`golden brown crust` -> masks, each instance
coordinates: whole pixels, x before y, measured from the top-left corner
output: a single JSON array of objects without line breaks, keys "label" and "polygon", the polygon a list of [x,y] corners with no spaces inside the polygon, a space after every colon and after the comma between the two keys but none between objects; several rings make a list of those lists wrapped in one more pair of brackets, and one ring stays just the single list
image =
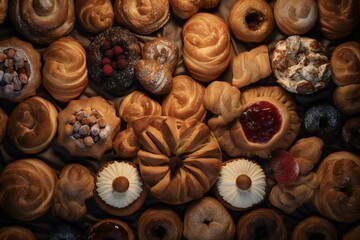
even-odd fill
[{"label": "golden brown crust", "polygon": [[318,9],[316,0],[305,0],[301,1],[293,0],[276,0],[274,7],[274,15],[277,26],[280,30],[282,32],[288,35],[302,35],[306,33],[312,29],[315,25],[317,21],[318,17]]},{"label": "golden brown crust", "polygon": [[360,83],[355,83],[357,84],[351,84],[343,86],[339,86],[334,89],[333,94],[333,100],[336,107],[343,113],[350,115],[360,113]]},{"label": "golden brown crust", "polygon": [[360,209],[359,205],[360,201],[359,189],[360,177],[360,157],[354,153],[343,151],[336,152],[329,155],[324,159],[322,161],[317,169],[318,178],[321,179],[318,191],[316,192],[313,204],[316,210],[320,212],[323,216],[332,220],[349,223],[354,222],[360,219]]},{"label": "golden brown crust", "polygon": [[47,48],[43,54],[44,65],[42,70],[43,76],[43,83],[45,87],[54,98],[59,101],[67,102],[79,96],[87,86],[88,80],[86,62],[86,53],[84,48],[73,38],[69,36],[61,38],[54,42]]},{"label": "golden brown crust", "polygon": [[33,220],[45,214],[51,206],[56,184],[57,178],[56,174],[52,168],[44,162],[38,159],[32,158],[27,159],[21,159],[7,164],[0,175],[0,206],[5,212],[13,218],[19,221],[28,221]]},{"label": "golden brown crust", "polygon": [[205,87],[190,77],[185,75],[179,75],[173,78],[173,85],[169,93],[165,98],[162,103],[162,113],[163,115],[177,118],[183,120],[191,119],[192,118],[202,122],[205,120],[206,114],[206,110],[203,103],[203,99],[205,91]]},{"label": "golden brown crust", "polygon": [[186,19],[189,18],[199,11],[202,8],[206,8],[208,9],[217,7],[220,1],[221,0],[170,0],[170,3],[172,8],[172,12],[178,17],[182,19]]},{"label": "golden brown crust", "polygon": [[128,127],[124,130],[118,133],[115,137],[113,143],[113,148],[116,154],[122,157],[126,158],[135,157],[139,149],[139,144],[132,128],[129,124]]},{"label": "golden brown crust", "polygon": [[149,208],[144,211],[139,218],[137,224],[137,233],[139,240],[150,240],[154,239],[171,240],[180,240],[182,236],[183,230],[183,224],[180,218],[177,213],[170,209],[164,208]]},{"label": "golden brown crust", "polygon": [[7,226],[9,227],[4,227],[0,228],[0,239],[5,240],[35,240],[37,239],[33,233],[27,228],[19,226]]},{"label": "golden brown crust", "polygon": [[75,5],[76,15],[81,25],[87,32],[92,33],[98,33],[105,30],[113,25],[114,21],[114,16],[115,16],[113,8],[112,1],[110,0],[94,0],[90,1],[86,0],[76,0]]},{"label": "golden brown crust", "polygon": [[52,207],[52,211],[53,215],[58,216],[67,221],[76,221],[86,214],[87,209],[86,208],[85,201],[93,196],[94,181],[93,177],[90,172],[87,168],[79,164],[68,164],[61,170],[57,184],[55,192],[54,199]]},{"label": "golden brown crust", "polygon": [[6,133],[8,117],[7,115],[1,107],[0,108],[0,143],[2,142],[4,138]]},{"label": "golden brown crust", "polygon": [[28,154],[36,154],[46,149],[51,143],[56,133],[58,124],[57,122],[58,112],[54,105],[50,101],[38,96],[33,96],[35,97],[28,98],[16,106],[10,115],[7,130],[8,135],[12,143],[21,151]]},{"label": "golden brown crust", "polygon": [[360,83],[360,42],[351,41],[350,42],[346,42],[336,47],[331,56],[330,62],[332,67],[332,80],[339,86],[341,86],[356,83]]},{"label": "golden brown crust", "polygon": [[8,8],[8,0],[0,0],[0,24],[6,19]]},{"label": "golden brown crust", "polygon": [[[113,233],[108,231],[109,229],[103,229],[107,232],[98,232],[101,231],[101,225],[105,224],[114,224],[119,227],[114,227],[110,229],[120,229],[119,230],[120,232],[125,231],[127,235],[127,236],[126,240],[134,240],[135,238],[134,234],[129,225],[125,222],[117,219],[108,218],[97,221],[90,229],[90,235],[88,239],[100,239],[102,238],[107,239],[107,234],[109,234],[110,238],[114,238],[114,234],[116,237],[116,231]],[[99,236],[102,235],[104,236]]]},{"label": "golden brown crust", "polygon": [[317,2],[318,6],[320,30],[324,36],[330,40],[335,40],[340,39],[348,35],[356,28],[359,18],[359,0],[340,0],[342,1],[334,0],[318,0]]},{"label": "golden brown crust", "polygon": [[311,238],[313,236],[326,240],[334,240],[338,239],[337,234],[336,228],[331,222],[324,218],[316,216],[310,216],[303,220],[295,226],[291,238],[293,240],[307,240]]},{"label": "golden brown crust", "polygon": [[240,88],[246,86],[250,84],[258,81],[263,78],[268,77],[272,72],[272,68],[271,70],[268,48],[266,45],[261,45],[251,50],[251,51],[239,53],[233,60],[232,65],[233,76],[232,81],[232,85]]},{"label": "golden brown crust", "polygon": [[233,220],[231,216],[224,206],[220,205],[222,204],[214,198],[208,197],[204,197],[198,200],[197,200],[190,205],[186,210],[184,218],[184,233],[185,238],[195,240],[205,240],[228,239],[233,239],[235,235],[235,225]]},{"label": "golden brown crust", "polygon": [[194,15],[189,19],[187,20],[182,29],[183,49],[183,58],[185,66],[189,71],[192,77],[202,82],[208,82],[216,79],[226,70],[229,65],[231,60],[230,47],[230,32],[229,28],[222,18],[210,13],[202,12]]},{"label": "golden brown crust", "polygon": [[170,5],[168,0],[155,0],[149,1],[135,0],[115,0],[114,5],[115,16],[117,23],[139,34],[146,35],[154,32],[162,27],[166,24],[169,19],[170,15]]},{"label": "golden brown crust", "polygon": [[260,0],[239,0],[231,7],[229,15],[229,26],[233,35],[238,39],[247,42],[256,42],[258,43],[264,41],[270,34],[273,30],[275,23],[272,7],[266,1]]},{"label": "golden brown crust", "polygon": [[9,15],[13,24],[19,32],[33,43],[42,44],[48,44],[70,33],[74,27],[75,23],[75,9],[73,0],[59,0],[41,1],[35,0],[27,1],[15,0],[9,2]]}]

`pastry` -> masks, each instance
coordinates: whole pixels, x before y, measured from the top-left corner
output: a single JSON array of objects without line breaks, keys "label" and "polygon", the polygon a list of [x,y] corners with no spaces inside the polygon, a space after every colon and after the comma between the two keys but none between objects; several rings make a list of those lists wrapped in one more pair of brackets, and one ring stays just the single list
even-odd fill
[{"label": "pastry", "polygon": [[360,151],[360,116],[356,116],[347,120],[342,127],[341,135],[342,137],[342,141],[344,142],[346,149],[351,150]]},{"label": "pastry", "polygon": [[90,1],[86,0],[75,0],[75,9],[77,18],[83,28],[88,32],[94,34],[101,32],[109,28],[113,25],[114,21],[114,16],[115,16],[113,8],[112,1],[110,0],[94,0]]},{"label": "pastry", "polygon": [[130,227],[126,222],[116,219],[106,218],[108,219],[104,219],[100,220],[90,227],[88,236],[87,237],[88,240],[109,239],[134,240],[135,238],[133,233]]},{"label": "pastry", "polygon": [[0,24],[6,19],[8,8],[8,0],[0,0]]},{"label": "pastry", "polygon": [[271,70],[268,48],[266,45],[261,45],[255,48],[250,51],[240,53],[233,59],[232,64],[232,73],[233,71],[232,85],[239,88],[243,87],[267,77],[272,73],[272,68]]},{"label": "pastry", "polygon": [[15,37],[11,37],[11,38],[0,41],[0,99],[4,99],[15,102],[20,102],[27,97],[34,96],[38,87],[41,85],[41,75],[40,68],[41,70],[40,54],[35,50],[31,44],[23,41]]},{"label": "pastry", "polygon": [[211,13],[202,12],[194,15],[189,19],[187,20],[182,29],[183,49],[183,58],[184,64],[192,77],[202,82],[208,82],[216,79],[227,69],[231,61],[230,46],[230,32],[229,28],[223,19]]},{"label": "pastry", "polygon": [[144,187],[140,174],[136,165],[130,162],[124,161],[112,161],[103,165],[96,174],[95,181],[96,187],[94,191],[94,196],[95,200],[100,207],[102,209],[109,214],[117,216],[127,216],[135,213],[143,204],[147,195],[147,191]]},{"label": "pastry", "polygon": [[7,115],[1,107],[0,108],[0,143],[2,142],[5,136],[6,132],[8,117]]},{"label": "pastry", "polygon": [[324,218],[316,216],[310,216],[303,220],[295,226],[291,238],[293,240],[306,240],[314,238],[316,239],[333,240],[334,240],[338,239],[337,235],[338,235],[335,227],[331,222]]},{"label": "pastry", "polygon": [[351,223],[360,220],[360,196],[359,192],[360,172],[360,157],[356,154],[344,151],[340,151],[329,154],[325,159],[323,159],[317,169],[318,178],[321,179],[318,190],[315,194],[313,205],[318,212],[325,217],[332,220],[347,223]]},{"label": "pastry", "polygon": [[335,40],[340,39],[352,33],[356,28],[357,24],[359,20],[359,13],[360,9],[358,0],[318,0],[317,2],[318,6],[319,16],[320,30],[323,35],[330,40]]},{"label": "pastry", "polygon": [[217,199],[227,208],[234,211],[241,211],[255,206],[261,203],[266,196],[267,190],[266,192],[267,185],[265,172],[260,165],[253,161],[246,159],[232,159],[223,163],[216,185],[216,191],[215,191]]},{"label": "pastry", "polygon": [[166,208],[149,208],[144,211],[139,218],[137,225],[137,233],[139,240],[180,240],[182,236],[183,228],[183,224],[180,218],[177,213],[170,209]]},{"label": "pastry", "polygon": [[142,35],[147,35],[152,33],[158,30],[164,26],[168,21],[170,17],[170,5],[168,0],[155,0],[149,1],[135,0],[137,1],[129,0],[114,0],[114,10],[117,23],[132,31]]},{"label": "pastry", "polygon": [[118,96],[122,96],[129,92],[136,85],[135,66],[141,55],[141,46],[136,36],[128,30],[120,27],[112,27],[96,36],[87,49],[87,63],[89,79],[101,93]]},{"label": "pastry", "polygon": [[332,80],[339,86],[347,85],[349,84],[360,83],[360,43],[353,41],[343,43],[336,47],[331,56],[330,62],[332,67]]},{"label": "pastry", "polygon": [[94,179],[89,170],[85,167],[79,164],[68,164],[61,170],[57,184],[55,192],[54,197],[52,208],[52,212],[54,216],[59,216],[63,219],[70,222],[76,221],[86,214],[87,209],[85,203],[85,201],[93,196],[94,183]]},{"label": "pastry", "polygon": [[179,75],[173,78],[173,85],[168,95],[167,94],[162,103],[162,114],[166,116],[174,117],[182,120],[186,120],[192,118],[202,122],[205,120],[206,114],[206,110],[203,104],[203,99],[205,91],[205,87],[201,84],[190,77],[185,75]]},{"label": "pastry", "polygon": [[116,135],[113,141],[113,149],[115,153],[119,156],[123,158],[128,158],[135,157],[140,147],[135,134],[130,124],[128,127],[124,130],[123,130]]},{"label": "pastry", "polygon": [[248,212],[241,216],[237,224],[236,229],[237,240],[249,239],[253,237],[256,239],[281,240],[287,239],[287,231],[284,223],[282,218],[275,210],[264,208],[258,208],[249,212]]},{"label": "pastry", "polygon": [[73,29],[75,25],[75,9],[73,0],[60,0],[40,1],[28,0],[30,1],[14,0],[9,2],[9,15],[12,23],[19,33],[29,40],[34,43],[47,45],[60,38],[69,34]]},{"label": "pastry", "polygon": [[7,164],[2,170],[0,177],[0,208],[11,217],[19,221],[30,221],[38,218],[46,213],[51,206],[56,184],[57,178],[56,174],[52,168],[44,162],[38,159],[32,158],[20,159]]},{"label": "pastry", "polygon": [[139,81],[143,88],[150,92],[154,94],[159,95],[165,94],[169,92],[172,86],[172,77],[177,65],[179,53],[179,49],[177,43],[170,39],[166,37],[160,37],[149,41],[144,45],[142,55],[142,59],[137,62],[135,69],[135,73]]},{"label": "pastry", "polygon": [[140,172],[145,185],[150,191],[152,196],[167,204],[183,204],[195,199],[201,198],[215,183],[221,168],[222,156],[220,148],[215,138],[208,127],[204,124],[192,119],[184,121],[170,117],[143,117],[132,122],[132,127],[140,144],[140,149],[137,154],[137,160],[139,163]]},{"label": "pastry", "polygon": [[333,101],[337,109],[338,109],[343,113],[348,115],[352,115],[360,113],[360,83],[355,83],[357,84],[351,84],[343,86],[339,86],[334,89],[333,94]]},{"label": "pastry", "polygon": [[360,225],[358,225],[349,231],[343,236],[342,240],[355,240],[359,237],[360,233]]},{"label": "pastry", "polygon": [[277,80],[276,81],[286,90],[293,93],[306,94],[310,94],[326,87],[330,81],[331,73],[331,66],[328,58],[326,55],[325,49],[319,41],[310,38],[297,36],[290,36],[284,40],[280,40],[276,45],[271,58],[273,73]]},{"label": "pastry", "polygon": [[[208,125],[216,137],[224,153],[231,157],[235,157],[242,156],[247,157],[258,156],[264,158],[269,157],[272,152],[277,149],[288,149],[297,136],[300,130],[301,123],[296,110],[296,105],[291,95],[278,86],[261,86],[249,88],[241,92],[235,87],[231,88],[229,83],[215,81],[208,86],[205,92],[204,99],[205,108],[213,112],[214,116],[208,120]],[[259,119],[267,119],[266,121]]]},{"label": "pastry", "polygon": [[50,44],[43,54],[44,65],[42,70],[43,78],[42,82],[51,95],[57,100],[63,102],[67,102],[79,96],[87,86],[88,80],[86,62],[86,53],[84,48],[73,38],[69,36],[61,38]]},{"label": "pastry", "polygon": [[29,229],[24,227],[18,226],[8,226],[6,227],[1,227],[0,230],[0,239],[5,240],[35,240],[37,239],[33,232]]},{"label": "pastry", "polygon": [[114,107],[103,98],[99,96],[77,100],[71,100],[65,109],[59,112],[58,119],[58,131],[57,144],[67,149],[71,156],[90,157],[100,160],[106,151],[110,150],[112,147],[112,140],[120,128],[120,120],[116,115],[116,111]]},{"label": "pastry", "polygon": [[229,26],[232,33],[237,39],[242,41],[249,42],[254,42],[258,43],[262,42],[270,35],[273,30],[275,23],[272,7],[266,1],[260,0],[239,0],[234,3],[230,10],[229,17]]},{"label": "pastry", "polygon": [[274,15],[277,26],[280,30],[282,32],[287,35],[302,35],[310,31],[315,25],[318,19],[318,9],[316,0],[305,0],[301,1],[293,0],[276,0],[274,7]]},{"label": "pastry", "polygon": [[217,7],[220,1],[221,0],[169,0],[170,3],[172,8],[172,12],[178,17],[182,19],[186,19],[189,18],[196,13],[202,8],[204,8],[209,9]]},{"label": "pastry", "polygon": [[44,98],[38,96],[34,96],[26,99],[15,107],[9,116],[7,128],[7,133],[9,138],[16,148],[27,154],[34,154],[39,153],[47,148],[51,143],[57,131],[58,124],[57,120],[58,112],[55,106],[49,101]]},{"label": "pastry", "polygon": [[233,220],[231,216],[227,210],[216,199],[209,197],[205,197],[193,202],[186,210],[184,218],[184,230],[183,234],[186,239],[193,240],[208,240],[229,239],[233,239],[235,235],[235,225]]}]

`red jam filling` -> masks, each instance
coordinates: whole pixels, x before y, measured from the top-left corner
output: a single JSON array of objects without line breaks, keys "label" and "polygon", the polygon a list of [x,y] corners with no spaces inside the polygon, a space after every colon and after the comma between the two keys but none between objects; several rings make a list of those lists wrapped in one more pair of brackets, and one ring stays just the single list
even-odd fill
[{"label": "red jam filling", "polygon": [[282,123],[282,119],[280,114],[277,108],[272,104],[268,102],[264,101],[258,101],[248,106],[240,116],[240,123],[248,140],[254,143],[267,143],[280,129]]}]

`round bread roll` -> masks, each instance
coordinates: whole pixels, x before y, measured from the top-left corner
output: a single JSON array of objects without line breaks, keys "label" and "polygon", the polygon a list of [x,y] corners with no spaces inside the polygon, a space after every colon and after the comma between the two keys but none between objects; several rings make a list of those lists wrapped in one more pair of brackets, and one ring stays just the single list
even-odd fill
[{"label": "round bread roll", "polygon": [[82,26],[87,32],[92,33],[98,33],[105,30],[113,25],[114,21],[114,12],[112,2],[111,0],[91,0],[93,1],[85,0],[75,0],[75,9],[77,18]]},{"label": "round bread roll", "polygon": [[222,18],[210,13],[202,12],[194,15],[185,23],[182,29],[183,47],[183,58],[185,66],[189,71],[192,77],[202,82],[208,82],[216,79],[226,70],[229,65],[231,60],[230,47],[230,30]]},{"label": "round bread roll", "polygon": [[80,43],[70,36],[61,38],[54,42],[47,48],[43,54],[44,64],[42,71],[43,75],[43,83],[45,87],[56,100],[63,102],[67,102],[79,96],[87,86],[88,80],[85,49],[80,44]]},{"label": "round bread roll", "polygon": [[47,148],[51,143],[56,133],[58,124],[57,120],[58,112],[55,106],[49,101],[44,98],[35,95],[34,97],[28,98],[16,106],[9,116],[7,131],[8,136],[16,148],[27,154],[34,154],[39,153]]},{"label": "round bread roll", "polygon": [[8,117],[7,115],[1,107],[0,108],[0,143],[2,142],[5,136],[6,132]]},{"label": "round bread roll", "polygon": [[8,0],[0,0],[0,24],[6,19],[8,8]]},{"label": "round bread roll", "polygon": [[38,159],[32,158],[27,159],[22,159],[14,161],[6,165],[2,171],[0,177],[0,207],[11,217],[19,221],[31,221],[45,214],[51,206],[55,189],[57,178],[56,174],[52,168],[44,162]]},{"label": "round bread roll", "polygon": [[331,222],[324,218],[316,216],[310,216],[298,223],[293,231],[291,238],[293,240],[306,240],[314,238],[315,239],[331,240],[335,240],[339,238],[337,236],[337,232],[336,228]]},{"label": "round bread roll", "polygon": [[317,21],[318,17],[318,9],[316,0],[304,0],[300,1],[296,0],[276,0],[274,7],[274,15],[276,23],[280,31],[288,35],[301,35],[306,33],[312,29],[315,25]]},{"label": "round bread roll", "polygon": [[114,0],[114,9],[117,23],[139,34],[145,35],[150,34],[154,32],[162,27],[166,24],[170,17],[170,7],[169,0],[153,0],[149,1],[137,0]]},{"label": "round bread roll", "polygon": [[37,238],[35,236],[32,231],[27,228],[19,226],[7,226],[9,227],[4,227],[0,228],[0,239],[5,240],[36,240]]},{"label": "round bread roll", "polygon": [[270,35],[274,28],[275,22],[272,9],[270,5],[266,1],[262,0],[239,0],[234,3],[230,10],[229,17],[229,26],[232,33],[237,39],[247,42],[254,42],[258,43],[263,41]]},{"label": "round bread roll", "polygon": [[17,0],[13,0],[9,2],[9,16],[15,28],[25,37],[32,42],[38,44],[49,44],[58,39],[69,34],[73,29],[75,25],[75,13],[74,0],[55,0],[43,1],[31,0],[27,1]]},{"label": "round bread roll", "polygon": [[178,17],[182,19],[186,19],[189,18],[199,11],[202,8],[211,9],[209,8],[214,8],[219,5],[220,0],[173,0],[169,0],[172,8],[172,12]]},{"label": "round bread roll", "polygon": [[350,115],[360,113],[360,83],[356,83],[358,84],[351,84],[344,86],[339,86],[334,89],[333,94],[333,101],[336,107],[343,113]]}]

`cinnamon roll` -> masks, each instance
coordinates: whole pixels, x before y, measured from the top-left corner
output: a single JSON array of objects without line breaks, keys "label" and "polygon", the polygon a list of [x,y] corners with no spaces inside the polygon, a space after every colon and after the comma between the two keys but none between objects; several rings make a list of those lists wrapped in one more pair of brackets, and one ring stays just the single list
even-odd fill
[{"label": "cinnamon roll", "polygon": [[8,9],[8,0],[0,0],[0,24],[5,20],[7,15]]}]

